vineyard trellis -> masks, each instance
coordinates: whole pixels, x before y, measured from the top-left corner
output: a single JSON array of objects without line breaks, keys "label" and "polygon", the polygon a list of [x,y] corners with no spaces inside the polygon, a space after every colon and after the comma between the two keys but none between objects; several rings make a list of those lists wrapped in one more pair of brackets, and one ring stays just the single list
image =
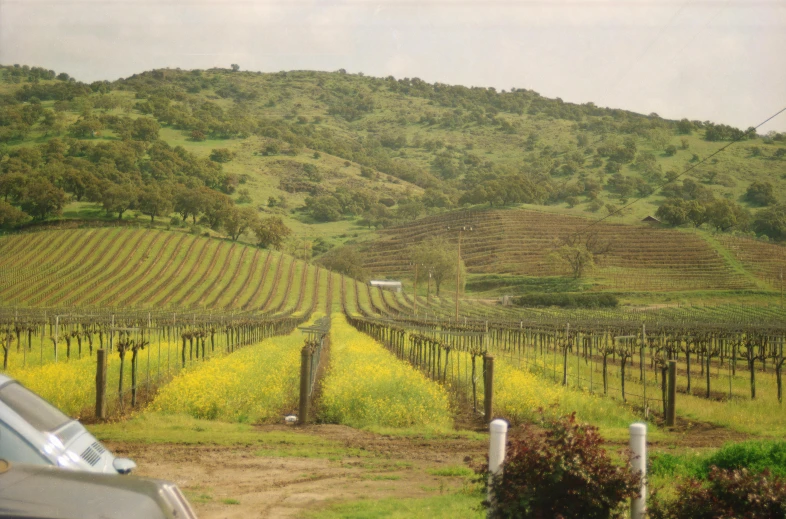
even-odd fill
[{"label": "vineyard trellis", "polygon": [[[680,393],[720,401],[758,398],[757,381],[764,376],[781,403],[783,398],[784,343],[786,339],[786,325],[774,319],[756,324],[742,322],[718,323],[690,323],[689,319],[653,323],[645,314],[634,313],[627,320],[609,311],[607,319],[598,319],[600,312],[595,312],[593,320],[561,321],[557,316],[517,322],[470,319],[425,319],[389,314],[387,319],[378,319],[358,307],[359,315],[350,315],[350,324],[379,341],[398,357],[408,361],[426,375],[468,398],[474,411],[478,410],[478,388],[486,370],[478,368],[478,359],[501,358],[515,366],[547,377],[557,384],[618,399],[638,409],[646,416],[654,412],[666,414],[668,361],[677,361],[677,389]],[[452,359],[464,355],[467,359],[467,370]],[[774,373],[775,384],[769,383]]]},{"label": "vineyard trellis", "polygon": [[308,423],[311,404],[318,380],[322,373],[321,369],[324,350],[328,347],[331,322],[329,314],[319,319],[310,326],[298,328],[307,335],[301,354],[300,390],[299,401],[298,423],[302,425]]},{"label": "vineyard trellis", "polygon": [[181,370],[217,355],[229,354],[244,346],[260,342],[270,337],[288,334],[310,319],[318,301],[314,298],[310,307],[299,315],[268,316],[246,312],[228,313],[182,313],[163,311],[122,311],[88,312],[22,309],[16,310],[0,309],[0,345],[3,350],[3,369],[8,370],[14,344],[16,348],[14,356],[20,358],[16,366],[21,369],[53,363],[77,362],[93,357],[97,350],[103,350],[108,357],[115,355],[120,364],[102,378],[115,381],[100,397],[106,403],[104,408],[108,414],[122,412],[127,406],[136,407],[140,401],[148,400],[159,386]]}]

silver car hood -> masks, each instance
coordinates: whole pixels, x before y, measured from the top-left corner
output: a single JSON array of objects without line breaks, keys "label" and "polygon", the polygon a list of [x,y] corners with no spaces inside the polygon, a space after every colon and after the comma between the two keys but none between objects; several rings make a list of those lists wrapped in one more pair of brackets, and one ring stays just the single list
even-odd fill
[{"label": "silver car hood", "polygon": [[167,482],[131,476],[121,477],[105,474],[64,470],[52,467],[13,464],[4,472],[0,474],[0,512],[14,513],[23,516],[71,519],[173,519],[178,515],[164,496],[163,489]]}]

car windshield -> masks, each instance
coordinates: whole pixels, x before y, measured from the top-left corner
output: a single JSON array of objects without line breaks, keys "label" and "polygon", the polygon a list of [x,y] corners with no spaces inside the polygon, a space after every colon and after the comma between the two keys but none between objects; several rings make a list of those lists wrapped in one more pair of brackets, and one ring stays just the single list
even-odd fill
[{"label": "car windshield", "polygon": [[72,419],[40,397],[19,384],[14,382],[6,385],[0,389],[0,401],[8,406],[36,429],[42,432],[50,432],[55,430]]}]

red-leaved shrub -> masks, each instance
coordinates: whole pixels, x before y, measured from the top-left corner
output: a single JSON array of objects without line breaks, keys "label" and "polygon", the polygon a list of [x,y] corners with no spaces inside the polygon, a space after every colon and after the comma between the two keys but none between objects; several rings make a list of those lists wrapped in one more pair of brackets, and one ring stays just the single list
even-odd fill
[{"label": "red-leaved shrub", "polygon": [[537,430],[526,424],[520,434],[512,434],[507,446],[506,458],[501,477],[495,477],[492,484],[495,501],[489,516],[496,518],[565,518],[606,519],[623,514],[628,499],[638,494],[640,476],[631,473],[630,467],[615,465],[602,447],[603,440],[594,426],[577,423],[575,414],[548,421],[545,430]]},{"label": "red-leaved shrub", "polygon": [[725,470],[712,466],[707,481],[690,478],[678,485],[676,498],[668,501],[659,499],[654,494],[649,507],[649,516],[653,519],[784,519],[786,515],[786,481],[765,471],[759,474],[752,474],[745,469],[737,470]]}]

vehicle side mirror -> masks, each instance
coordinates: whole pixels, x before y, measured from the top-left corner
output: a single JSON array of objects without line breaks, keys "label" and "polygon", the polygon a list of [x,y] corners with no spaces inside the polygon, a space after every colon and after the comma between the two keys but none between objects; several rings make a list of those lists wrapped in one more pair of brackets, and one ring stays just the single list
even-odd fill
[{"label": "vehicle side mirror", "polygon": [[115,458],[113,462],[113,466],[116,471],[120,474],[127,474],[136,468],[136,464],[131,460],[127,458]]}]

